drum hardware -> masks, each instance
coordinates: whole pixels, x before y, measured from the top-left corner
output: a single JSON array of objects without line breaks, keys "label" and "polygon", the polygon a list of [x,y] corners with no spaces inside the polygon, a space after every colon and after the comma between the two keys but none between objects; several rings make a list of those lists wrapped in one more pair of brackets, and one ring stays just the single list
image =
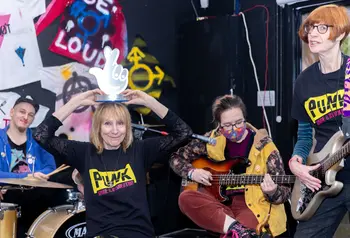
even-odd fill
[{"label": "drum hardware", "polygon": [[0,191],[3,190],[21,190],[22,192],[26,190],[30,190],[35,188],[36,187],[32,187],[18,186],[0,186]]},{"label": "drum hardware", "polygon": [[54,207],[50,207],[47,209],[53,212],[57,212],[56,208]]},{"label": "drum hardware", "polygon": [[74,208],[72,209],[67,209],[67,214],[73,214],[73,215],[77,213],[77,212]]},{"label": "drum hardware", "polygon": [[0,208],[0,220],[3,220],[4,218],[4,212],[1,208],[1,205]]},{"label": "drum hardware", "polygon": [[80,211],[85,209],[85,205],[81,202],[76,202],[78,203],[73,204],[73,208],[71,209],[67,209],[67,214],[73,214],[73,215]]},{"label": "drum hardware", "polygon": [[20,218],[21,216],[21,208],[19,205],[17,212],[17,218]]},{"label": "drum hardware", "polygon": [[72,189],[67,189],[68,197],[67,202],[73,205],[73,209],[68,210],[67,212],[70,213],[74,214],[78,211],[85,209],[85,206],[83,196],[80,192],[77,192]]},{"label": "drum hardware", "polygon": [[83,201],[78,201],[77,203],[73,204],[73,211],[67,211],[73,214],[75,214],[78,212],[76,211],[84,210],[85,208],[85,203],[84,205]]},{"label": "drum hardware", "polygon": [[68,194],[68,199],[66,201],[70,203],[78,201],[81,199],[82,199],[82,197],[80,193],[78,192],[76,192],[72,189],[66,189],[66,190]]},{"label": "drum hardware", "polygon": [[67,214],[74,214],[72,215],[76,214],[82,210],[85,210],[85,205],[81,202],[80,201],[78,202],[74,204],[73,203],[73,208],[71,209],[67,209]]}]

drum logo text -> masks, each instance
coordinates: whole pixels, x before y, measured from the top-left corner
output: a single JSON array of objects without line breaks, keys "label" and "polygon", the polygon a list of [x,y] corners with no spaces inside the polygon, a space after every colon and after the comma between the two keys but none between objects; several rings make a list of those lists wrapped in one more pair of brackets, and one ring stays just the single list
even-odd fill
[{"label": "drum logo text", "polygon": [[81,238],[85,237],[85,236],[87,232],[86,226],[86,222],[82,222],[84,223],[79,223],[75,225],[68,228],[65,234],[67,238]]}]

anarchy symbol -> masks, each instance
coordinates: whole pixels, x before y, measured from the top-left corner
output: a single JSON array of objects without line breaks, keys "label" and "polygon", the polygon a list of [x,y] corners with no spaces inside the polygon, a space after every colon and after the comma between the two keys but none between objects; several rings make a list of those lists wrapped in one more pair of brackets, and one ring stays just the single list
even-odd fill
[{"label": "anarchy symbol", "polygon": [[[62,95],[59,95],[63,98],[63,103],[66,104],[74,95],[85,92],[92,89],[96,88],[96,86],[91,84],[90,80],[87,78],[82,76],[78,76],[76,72],[73,72],[73,76],[68,80],[65,83],[62,90]],[[83,106],[78,108],[73,112],[75,113],[79,113],[83,112],[89,108],[89,106]],[[92,105],[92,110],[95,111],[95,109]],[[58,95],[57,100],[59,100],[59,96]]]}]

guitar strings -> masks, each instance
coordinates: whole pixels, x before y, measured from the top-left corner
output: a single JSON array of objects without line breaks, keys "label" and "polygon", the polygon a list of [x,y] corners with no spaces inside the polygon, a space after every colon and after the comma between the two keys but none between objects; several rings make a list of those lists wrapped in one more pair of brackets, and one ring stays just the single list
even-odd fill
[{"label": "guitar strings", "polygon": [[[264,177],[264,175],[234,175],[226,174],[228,175],[224,174],[226,175],[212,175],[212,177],[226,177],[224,176],[231,177],[255,177],[255,176],[258,177]],[[272,177],[295,177],[295,175],[272,175]]]},{"label": "guitar strings", "polygon": [[[257,180],[262,182],[261,178],[263,178],[263,175],[218,175],[212,175],[213,179],[208,182],[215,183],[225,183],[236,184],[247,183],[251,183],[256,182],[251,180]],[[290,178],[295,179],[295,176],[293,175],[275,175],[272,177],[277,179],[275,180],[278,180],[278,178],[285,177],[285,179],[280,179],[281,181],[279,182],[287,181],[285,182],[289,182]],[[234,181],[231,180],[235,177]],[[246,181],[241,181],[244,180]]]}]

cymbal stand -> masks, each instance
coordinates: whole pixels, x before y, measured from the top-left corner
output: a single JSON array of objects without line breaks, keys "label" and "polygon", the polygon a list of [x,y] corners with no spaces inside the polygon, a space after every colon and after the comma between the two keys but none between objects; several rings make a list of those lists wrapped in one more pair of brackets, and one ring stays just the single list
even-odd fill
[{"label": "cymbal stand", "polygon": [[[0,186],[0,191],[3,190],[21,190],[22,192],[26,190],[30,190],[35,188],[36,187],[28,186],[23,186],[19,185],[21,186]],[[0,202],[1,204],[1,200]]]},{"label": "cymbal stand", "polygon": [[[135,139],[139,140],[143,140],[143,135],[145,132],[145,130],[137,130],[135,128],[133,132]],[[138,122],[141,123],[143,126],[144,122],[143,115],[140,113],[139,113],[141,121]]]}]

